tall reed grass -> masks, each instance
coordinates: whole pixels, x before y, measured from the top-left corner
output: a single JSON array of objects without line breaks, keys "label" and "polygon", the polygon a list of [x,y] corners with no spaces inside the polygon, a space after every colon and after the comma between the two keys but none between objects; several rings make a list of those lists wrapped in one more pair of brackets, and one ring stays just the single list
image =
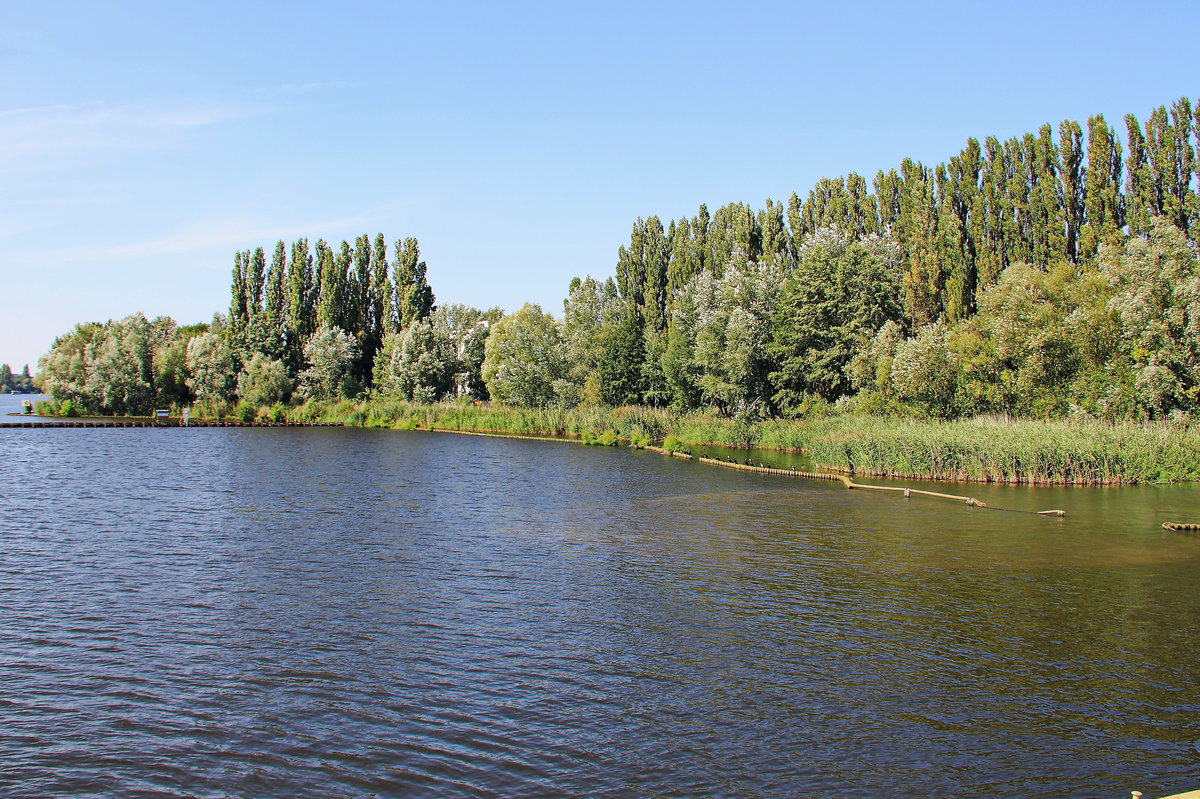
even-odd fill
[{"label": "tall reed grass", "polygon": [[1200,480],[1200,430],[1185,425],[1059,421],[1024,421],[998,417],[942,422],[846,414],[810,420],[733,420],[706,413],[673,414],[670,410],[642,407],[523,408],[455,403],[426,405],[394,399],[377,398],[361,402],[307,403],[288,410],[292,420],[338,422],[351,426],[470,431],[539,436],[599,437],[609,431],[628,443],[658,442],[670,435],[677,446],[753,447],[805,453],[824,468],[862,475],[957,481],[1040,484],[1106,485]]}]

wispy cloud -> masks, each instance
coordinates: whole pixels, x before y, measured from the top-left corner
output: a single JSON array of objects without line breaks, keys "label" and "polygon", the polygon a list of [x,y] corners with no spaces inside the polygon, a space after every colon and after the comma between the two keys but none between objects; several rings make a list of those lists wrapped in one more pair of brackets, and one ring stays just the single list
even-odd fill
[{"label": "wispy cloud", "polygon": [[86,261],[107,261],[204,252],[220,248],[234,249],[243,247],[268,246],[279,240],[325,235],[331,237],[345,231],[365,229],[385,221],[393,210],[390,206],[343,217],[279,223],[243,218],[220,218],[195,222],[159,236],[103,247],[56,248],[25,252],[22,259],[27,262],[52,263]]},{"label": "wispy cloud", "polygon": [[254,90],[255,94],[304,94],[342,89],[352,88],[360,84],[348,81],[323,81],[321,82],[314,82],[290,84],[284,84],[273,86],[261,87]]},{"label": "wispy cloud", "polygon": [[143,149],[170,145],[186,132],[256,113],[248,107],[224,104],[163,102],[123,103],[112,104],[98,101],[84,104],[60,104],[0,110],[0,174],[14,172],[32,172],[63,167],[79,157],[94,156],[98,151]]}]

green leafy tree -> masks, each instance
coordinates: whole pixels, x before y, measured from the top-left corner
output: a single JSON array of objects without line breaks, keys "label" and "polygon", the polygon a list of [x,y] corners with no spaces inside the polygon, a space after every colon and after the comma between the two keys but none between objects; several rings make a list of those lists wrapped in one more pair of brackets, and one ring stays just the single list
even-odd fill
[{"label": "green leafy tree", "polygon": [[568,368],[558,324],[537,305],[527,303],[518,312],[504,317],[493,326],[486,342],[482,376],[493,399],[503,404],[542,407],[558,404],[559,398],[555,384],[568,378]]},{"label": "green leafy tree", "polygon": [[437,401],[453,391],[457,359],[451,341],[427,319],[415,322],[401,334],[389,336],[385,342],[375,367],[375,383],[378,390],[385,394],[426,403]]},{"label": "green leafy tree", "polygon": [[385,335],[398,331],[395,312],[396,304],[394,294],[394,287],[391,282],[390,271],[384,234],[378,233],[374,241],[371,256],[371,289],[370,293],[371,313],[371,340],[379,347]]},{"label": "green leafy tree", "polygon": [[892,360],[891,381],[898,396],[929,415],[940,418],[951,418],[959,413],[958,367],[947,343],[946,330],[941,324],[932,324],[921,329],[916,336],[899,344]]},{"label": "green leafy tree", "polygon": [[260,337],[255,343],[255,350],[278,358],[283,356],[287,330],[287,310],[285,284],[287,273],[287,258],[285,245],[282,240],[277,242],[265,280],[265,295]]},{"label": "green leafy tree", "polygon": [[420,260],[419,242],[414,238],[407,238],[402,242],[396,242],[396,261],[394,270],[395,294],[397,305],[397,323],[399,331],[408,328],[413,322],[426,319],[434,310],[434,294],[426,279],[427,268],[425,262]]},{"label": "green leafy tree", "polygon": [[315,247],[317,269],[320,279],[319,305],[317,307],[317,327],[344,329],[344,319],[347,269],[349,268],[348,246],[337,256],[324,240],[319,240]]},{"label": "green leafy tree", "polygon": [[896,225],[898,241],[904,252],[904,281],[906,314],[914,326],[920,326],[937,320],[941,317],[945,276],[937,253],[937,211],[934,192],[934,180],[930,170],[921,164],[905,159],[901,166],[903,185],[900,197],[900,215]]},{"label": "green leafy tree", "polygon": [[49,351],[39,362],[39,375],[44,390],[56,400],[66,400],[86,412],[102,414],[140,414],[148,411],[154,398],[152,357],[152,325],[142,314],[135,314],[116,321],[79,325],[69,334],[57,338]]},{"label": "green leafy tree", "polygon": [[355,394],[359,387],[355,384],[351,370],[358,355],[357,343],[352,335],[336,327],[321,327],[313,335],[304,349],[304,356],[308,366],[300,375],[299,393],[306,398],[329,401]]},{"label": "green leafy tree", "polygon": [[563,335],[569,369],[569,378],[574,384],[580,402],[588,405],[601,403],[601,370],[606,358],[607,346],[620,322],[621,304],[615,283],[611,278],[603,282],[590,277],[574,278],[571,282],[567,298],[564,302]]},{"label": "green leafy tree", "polygon": [[1148,237],[1132,237],[1123,250],[1108,249],[1101,253],[1100,271],[1113,290],[1107,307],[1121,323],[1122,350],[1134,375],[1139,404],[1145,414],[1155,419],[1200,408],[1200,268],[1196,253],[1180,230],[1167,218],[1150,218]]},{"label": "green leafy tree", "polygon": [[158,342],[153,348],[153,382],[155,390],[155,407],[170,406],[185,406],[196,399],[187,384],[189,376],[187,361],[187,347],[191,339],[198,335],[209,332],[209,324],[198,324],[175,328],[172,322],[170,337],[160,337]]},{"label": "green leafy tree", "polygon": [[237,395],[240,400],[253,406],[269,406],[286,398],[292,390],[292,385],[283,361],[272,359],[261,353],[255,353],[246,363],[237,379]]},{"label": "green leafy tree", "polygon": [[226,343],[224,336],[218,333],[208,332],[193,337],[188,341],[186,360],[188,372],[187,384],[198,403],[210,409],[214,409],[232,399],[235,386],[235,372],[233,355]]},{"label": "green leafy tree", "polygon": [[817,231],[799,249],[797,267],[785,283],[772,317],[770,352],[779,369],[770,376],[777,390],[772,400],[786,415],[796,414],[812,394],[830,401],[849,394],[853,385],[847,369],[852,359],[886,322],[897,322],[902,318],[901,288],[897,278],[900,250],[892,241],[876,237],[857,242],[835,227]]},{"label": "green leafy tree", "polygon": [[792,268],[795,262],[794,245],[785,220],[783,204],[774,202],[768,197],[765,209],[758,212],[758,226],[761,232],[762,250],[762,261],[782,271]]},{"label": "green leafy tree", "polygon": [[1083,177],[1083,144],[1082,129],[1078,122],[1065,120],[1059,126],[1059,157],[1061,181],[1061,192],[1065,233],[1064,243],[1066,259],[1071,263],[1077,263],[1079,256],[1079,239],[1085,216],[1085,199]]},{"label": "green leafy tree", "polygon": [[307,239],[301,238],[292,244],[287,280],[287,307],[286,320],[287,326],[285,363],[289,366],[289,373],[295,374],[302,368],[304,347],[315,330],[315,308],[318,289],[314,282],[313,263]]},{"label": "green leafy tree", "polygon": [[356,380],[365,385],[370,382],[375,353],[379,346],[374,338],[375,326],[373,319],[371,296],[372,282],[372,249],[370,237],[364,234],[356,238],[355,244],[351,254],[354,266],[349,281],[346,316],[350,331],[354,333],[359,346],[359,358],[354,370]]},{"label": "green leafy tree", "polygon": [[636,404],[641,402],[646,383],[644,369],[646,345],[644,329],[635,316],[627,314],[609,332],[605,340],[605,346],[597,374],[600,387],[600,399],[608,405],[617,406]]},{"label": "green leafy tree", "polygon": [[670,342],[664,355],[664,366],[675,407],[686,407],[692,401],[730,415],[768,406],[773,392],[769,380],[773,365],[768,349],[772,314],[778,298],[782,275],[772,267],[751,263],[744,267],[729,266],[719,278],[711,271],[702,272],[691,280],[676,305]]},{"label": "green leafy tree", "polygon": [[1079,256],[1085,260],[1095,256],[1101,244],[1117,245],[1123,240],[1122,229],[1124,224],[1122,188],[1122,144],[1101,114],[1088,119],[1088,149],[1084,193],[1084,225],[1080,234]]},{"label": "green leafy tree", "polygon": [[437,307],[430,319],[433,327],[450,345],[454,358],[454,365],[452,377],[452,392],[454,396],[487,399],[489,395],[482,377],[482,366],[485,354],[485,346],[491,327],[504,316],[503,311],[496,307],[484,311],[461,304],[450,304]]},{"label": "green leafy tree", "polygon": [[231,297],[228,319],[228,330],[229,340],[235,350],[240,350],[245,347],[245,337],[250,321],[247,314],[247,299],[248,295],[247,280],[247,267],[248,253],[235,252],[234,266],[232,272]]}]

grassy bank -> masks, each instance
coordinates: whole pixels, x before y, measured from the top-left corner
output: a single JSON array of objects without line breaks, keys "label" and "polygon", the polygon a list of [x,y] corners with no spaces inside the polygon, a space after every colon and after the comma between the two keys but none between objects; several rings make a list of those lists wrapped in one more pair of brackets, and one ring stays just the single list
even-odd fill
[{"label": "grassy bank", "polygon": [[294,420],[341,422],[350,426],[477,431],[521,435],[577,436],[589,443],[664,441],[672,449],[707,445],[803,452],[822,467],[862,475],[941,480],[1039,484],[1107,485],[1200,480],[1200,431],[1188,426],[1123,423],[1018,421],[990,418],[945,422],[918,421],[854,415],[837,415],[815,420],[768,420],[755,423],[702,414],[676,414],[666,410],[636,407],[614,408],[539,409],[449,404],[423,405],[392,400],[309,404],[287,410]]}]

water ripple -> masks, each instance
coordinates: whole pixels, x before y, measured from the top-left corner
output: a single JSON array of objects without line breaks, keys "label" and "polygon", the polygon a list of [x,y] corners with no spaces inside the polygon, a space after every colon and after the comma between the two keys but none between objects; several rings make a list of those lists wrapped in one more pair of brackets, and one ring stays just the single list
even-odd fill
[{"label": "water ripple", "polygon": [[0,569],[0,785],[4,796],[548,796],[865,796],[963,792],[981,796],[1087,796],[1184,789],[1197,768],[1200,598],[1193,576],[1200,540],[1142,538],[1098,524],[1072,528],[1014,515],[1003,527],[970,509],[861,494],[822,484],[788,483],[625,451],[386,431],[222,429],[179,431],[89,429],[3,432],[15,463],[0,474],[5,516]]}]

